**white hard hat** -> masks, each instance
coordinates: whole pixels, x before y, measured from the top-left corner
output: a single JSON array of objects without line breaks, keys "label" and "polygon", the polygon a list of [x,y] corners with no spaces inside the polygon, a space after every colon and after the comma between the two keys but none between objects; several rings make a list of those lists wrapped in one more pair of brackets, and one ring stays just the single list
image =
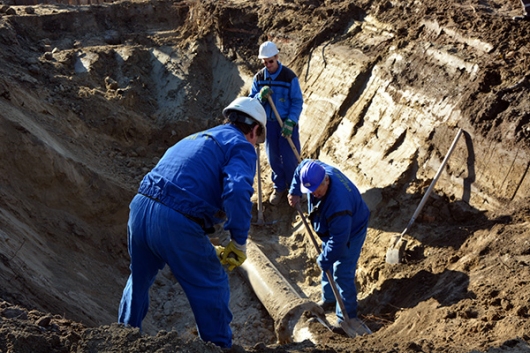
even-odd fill
[{"label": "white hard hat", "polygon": [[278,48],[277,47],[274,43],[270,41],[265,41],[267,42],[262,43],[259,49],[259,53],[258,58],[261,59],[270,58],[278,54],[279,52]]},{"label": "white hard hat", "polygon": [[233,110],[241,112],[249,116],[261,125],[263,129],[263,134],[258,137],[257,143],[262,143],[265,141],[266,133],[266,121],[267,123],[266,113],[262,105],[259,100],[255,98],[245,97],[239,97],[232,101],[229,105],[223,109],[223,115],[228,119],[229,112]]}]

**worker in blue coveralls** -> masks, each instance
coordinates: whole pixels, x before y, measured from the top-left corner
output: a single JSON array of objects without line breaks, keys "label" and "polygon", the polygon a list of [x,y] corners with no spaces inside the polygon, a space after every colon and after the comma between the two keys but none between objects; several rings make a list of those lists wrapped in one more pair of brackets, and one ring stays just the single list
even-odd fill
[{"label": "worker in blue coveralls", "polygon": [[[279,61],[279,51],[274,42],[266,41],[260,46],[258,58],[262,60],[264,67],[254,76],[249,97],[256,97],[263,103],[267,116],[267,124],[266,153],[272,172],[273,191],[269,198],[269,202],[274,205],[278,204],[288,189],[294,172],[299,162],[287,138],[291,138],[294,145],[300,155],[300,144],[298,124],[303,105],[303,98],[298,78],[294,72]],[[281,127],[271,106],[267,100],[270,95],[274,105],[282,121]]]},{"label": "worker in blue coveralls", "polygon": [[[200,339],[229,349],[232,344],[232,332],[230,326],[232,314],[229,308],[229,287],[228,278],[222,264],[226,264],[230,270],[241,265],[246,258],[246,244],[251,218],[253,186],[257,158],[255,145],[264,141],[266,134],[266,118],[264,110],[259,100],[240,96],[223,109],[225,124],[188,136],[169,148],[157,164],[142,180],[137,193],[131,202],[128,224],[128,249],[130,257],[130,274],[120,302],[118,322],[140,328],[149,308],[149,291],[158,272],[168,264],[173,274],[184,290],[194,315]],[[216,250],[207,234],[224,221],[224,229],[230,232],[231,239],[225,248]]]},{"label": "worker in blue coveralls", "polygon": [[346,310],[350,320],[356,320],[362,325],[356,325],[365,329],[364,333],[370,333],[369,329],[357,318],[357,292],[355,284],[355,275],[357,265],[366,236],[370,212],[356,186],[339,170],[318,160],[305,159],[299,165],[294,174],[290,188],[288,198],[289,204],[294,207],[299,203],[302,193],[311,193],[308,200],[309,218],[313,228],[322,241],[322,251],[317,259],[317,263],[322,271],[321,283],[322,289],[322,298],[318,304],[326,311],[335,309],[339,325],[343,320],[343,316],[325,272],[329,270],[337,286]]}]

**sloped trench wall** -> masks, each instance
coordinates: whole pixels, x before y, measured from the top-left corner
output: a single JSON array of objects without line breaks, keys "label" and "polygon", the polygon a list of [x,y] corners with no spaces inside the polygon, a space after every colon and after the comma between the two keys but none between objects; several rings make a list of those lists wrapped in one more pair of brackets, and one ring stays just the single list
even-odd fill
[{"label": "sloped trench wall", "polygon": [[[498,210],[528,197],[530,192],[530,178],[528,174],[528,152],[523,147],[515,149],[486,139],[470,125],[470,117],[463,115],[459,104],[465,87],[476,78],[482,68],[474,62],[466,61],[443,48],[441,29],[435,24],[427,22],[421,38],[402,49],[390,48],[379,51],[377,56],[366,56],[360,48],[382,45],[391,34],[384,26],[368,16],[365,23],[352,25],[360,28],[350,29],[355,35],[343,42],[327,43],[313,50],[299,76],[306,101],[300,125],[304,156],[321,159],[339,167],[356,183],[373,210],[383,201],[382,190],[416,179],[432,180],[459,129],[463,128],[463,134],[436,185],[442,192],[454,200],[462,200],[479,210]],[[480,55],[492,50],[490,44],[458,35],[447,30],[449,39],[469,44],[469,49]],[[406,71],[413,71],[422,86],[404,85],[400,77],[406,75]]]}]

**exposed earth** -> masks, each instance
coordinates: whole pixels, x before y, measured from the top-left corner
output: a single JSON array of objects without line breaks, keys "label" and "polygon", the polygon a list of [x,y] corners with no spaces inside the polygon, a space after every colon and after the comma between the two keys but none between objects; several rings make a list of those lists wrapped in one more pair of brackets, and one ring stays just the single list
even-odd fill
[{"label": "exposed earth", "polygon": [[[167,148],[189,134],[221,123],[221,109],[239,95],[247,95],[253,73],[262,67],[257,55],[259,44],[269,38],[279,44],[281,61],[299,75],[305,102],[300,124],[303,157],[319,158],[340,168],[358,185],[372,212],[367,239],[358,267],[359,315],[374,334],[352,338],[328,331],[320,322],[310,322],[312,338],[283,344],[275,334],[275,322],[239,269],[229,272],[235,352],[530,352],[530,43],[530,21],[515,22],[512,17],[523,13],[519,0],[289,1],[126,1],[88,5],[20,5],[4,0],[0,13],[0,352],[222,352],[220,348],[200,340],[185,296],[167,268],[160,273],[151,291],[151,306],[142,331],[117,324],[117,309],[128,274],[126,227],[129,204],[143,175],[151,169]],[[265,202],[265,226],[253,226],[249,237],[300,295],[314,302],[320,299],[319,275],[315,251],[298,216],[285,200],[276,207]],[[394,265],[384,262],[391,237],[404,231],[460,127],[464,132],[427,203],[406,236],[408,240],[403,263]],[[268,165],[262,148],[260,169],[264,201],[272,189]]]}]

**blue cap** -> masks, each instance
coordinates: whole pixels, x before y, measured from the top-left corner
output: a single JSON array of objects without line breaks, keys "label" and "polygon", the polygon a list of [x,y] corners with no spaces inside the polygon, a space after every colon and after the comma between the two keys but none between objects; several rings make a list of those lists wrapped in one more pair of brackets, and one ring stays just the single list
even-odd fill
[{"label": "blue cap", "polygon": [[304,193],[313,193],[320,185],[323,181],[326,175],[325,170],[322,166],[314,161],[310,161],[303,166],[300,173],[301,191]]}]

